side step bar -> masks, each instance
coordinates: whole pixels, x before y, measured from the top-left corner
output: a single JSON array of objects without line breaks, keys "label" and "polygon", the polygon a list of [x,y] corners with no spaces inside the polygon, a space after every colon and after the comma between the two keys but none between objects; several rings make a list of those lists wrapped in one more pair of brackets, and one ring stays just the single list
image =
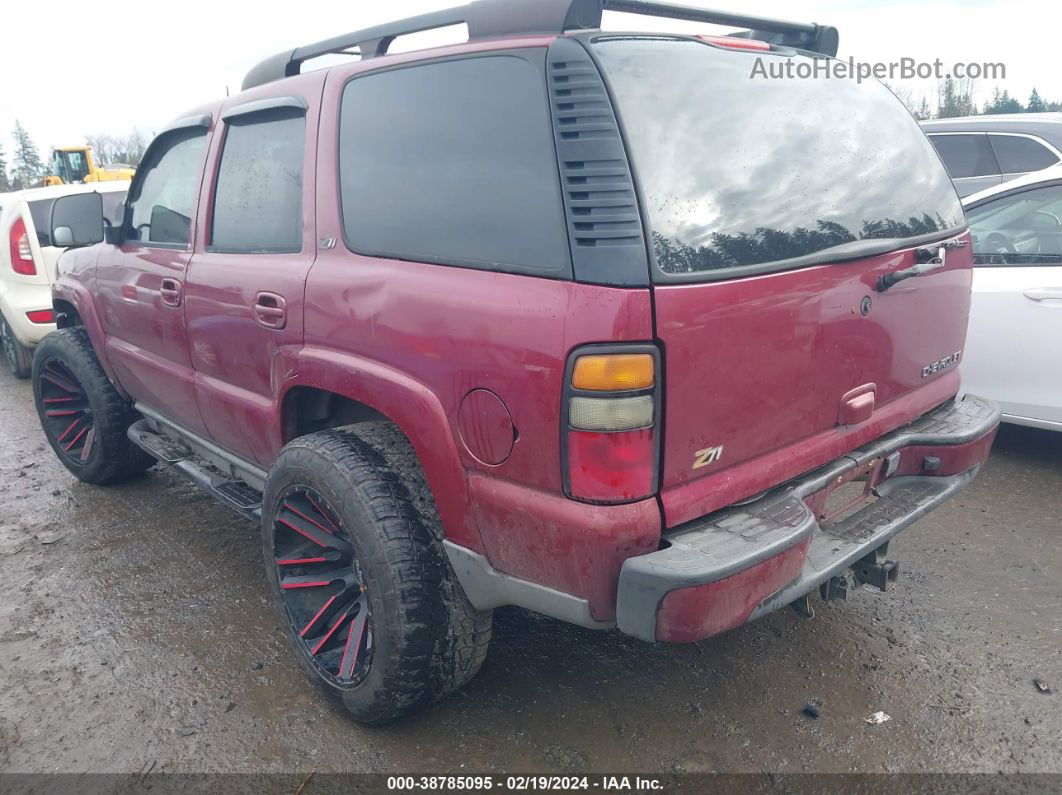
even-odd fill
[{"label": "side step bar", "polygon": [[148,420],[139,420],[130,427],[127,433],[130,440],[162,463],[166,464],[181,473],[221,502],[255,523],[261,521],[262,494],[242,481],[229,478],[221,475],[202,459],[198,459],[191,448],[152,430]]}]

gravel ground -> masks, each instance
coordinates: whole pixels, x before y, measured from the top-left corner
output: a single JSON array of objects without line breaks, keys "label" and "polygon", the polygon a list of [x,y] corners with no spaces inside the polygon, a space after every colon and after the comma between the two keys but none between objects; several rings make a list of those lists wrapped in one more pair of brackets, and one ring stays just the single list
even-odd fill
[{"label": "gravel ground", "polygon": [[[902,562],[901,582],[888,593],[859,590],[846,604],[822,605],[811,622],[786,610],[707,642],[685,646],[646,646],[617,633],[582,630],[517,610],[497,611],[493,646],[480,676],[463,692],[419,717],[382,729],[360,728],[329,707],[298,671],[267,599],[256,528],[159,467],[135,483],[104,489],[79,484],[57,462],[40,432],[29,386],[4,373],[0,379],[0,770],[22,772],[511,772],[680,771],[1062,773],[1062,435],[1012,427],[1003,428],[986,471],[972,488],[899,537],[891,554]],[[881,709],[892,719],[870,726],[864,718]],[[808,701],[821,707],[817,720],[801,712]],[[1055,693],[1039,692],[1037,678]]]}]

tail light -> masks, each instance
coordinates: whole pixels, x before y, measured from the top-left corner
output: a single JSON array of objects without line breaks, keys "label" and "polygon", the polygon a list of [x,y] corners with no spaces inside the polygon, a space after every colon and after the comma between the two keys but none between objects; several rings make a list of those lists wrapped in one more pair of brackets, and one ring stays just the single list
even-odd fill
[{"label": "tail light", "polygon": [[9,240],[11,261],[13,272],[24,275],[35,275],[37,271],[33,258],[29,238],[24,221],[20,216],[11,227]]},{"label": "tail light", "polygon": [[46,324],[55,322],[53,310],[47,309],[45,310],[37,310],[26,312],[27,316],[30,321],[37,324]]},{"label": "tail light", "polygon": [[598,503],[621,503],[648,497],[656,492],[658,476],[659,440],[659,352],[652,345],[596,346],[579,349],[572,354],[566,371],[562,449],[565,492],[570,498]]},{"label": "tail light", "polygon": [[33,261],[33,250],[30,246],[30,237],[25,230],[25,222],[18,218],[11,227],[11,239],[7,241],[11,246],[11,264],[12,270],[25,276],[36,276],[37,268]]}]

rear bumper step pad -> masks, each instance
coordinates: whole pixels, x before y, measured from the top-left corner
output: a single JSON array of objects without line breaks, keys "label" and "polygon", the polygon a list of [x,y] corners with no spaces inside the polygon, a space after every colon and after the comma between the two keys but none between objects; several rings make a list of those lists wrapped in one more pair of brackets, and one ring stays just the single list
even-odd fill
[{"label": "rear bumper step pad", "polygon": [[[617,603],[617,625],[621,631],[644,640],[694,640],[721,632],[795,601],[850,567],[973,481],[987,453],[1000,417],[999,407],[983,399],[970,396],[948,403],[897,430],[753,502],[721,511],[666,533],[662,550],[625,560],[620,576]],[[885,480],[873,489],[877,500],[824,530],[804,500],[865,463],[911,447],[939,447],[934,465],[920,468],[940,474],[899,475]],[[971,443],[977,443],[972,465],[957,473],[939,465],[951,447],[964,449],[966,465]]]}]

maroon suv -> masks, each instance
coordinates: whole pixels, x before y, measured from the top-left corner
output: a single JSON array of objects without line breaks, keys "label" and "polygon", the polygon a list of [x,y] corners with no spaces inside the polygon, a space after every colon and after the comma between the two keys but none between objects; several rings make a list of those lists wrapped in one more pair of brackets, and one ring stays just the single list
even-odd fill
[{"label": "maroon suv", "polygon": [[[485,658],[493,607],[513,604],[587,627],[614,628],[647,641],[698,641],[790,604],[810,615],[809,593],[831,601],[866,583],[885,589],[899,571],[886,554],[891,538],[971,482],[988,454],[1000,413],[984,399],[956,396],[970,299],[971,251],[960,201],[933,148],[903,106],[880,83],[757,77],[756,60],[808,66],[837,52],[835,29],[644,3],[606,0],[604,7],[751,27],[724,37],[601,32],[602,0],[482,0],[286,52],[253,69],[241,94],[187,112],[154,140],[132,184],[122,224],[104,229],[96,194],[57,200],[51,234],[68,246],[53,293],[60,330],[40,344],[32,367],[37,407],[52,448],[76,477],[91,483],[117,483],[163,461],[261,525],[269,582],[302,666],[357,720],[379,723],[421,708],[469,681]],[[470,39],[459,46],[388,56],[388,45],[400,34],[467,22]],[[322,54],[358,50],[361,60],[300,75],[301,64]]]}]

